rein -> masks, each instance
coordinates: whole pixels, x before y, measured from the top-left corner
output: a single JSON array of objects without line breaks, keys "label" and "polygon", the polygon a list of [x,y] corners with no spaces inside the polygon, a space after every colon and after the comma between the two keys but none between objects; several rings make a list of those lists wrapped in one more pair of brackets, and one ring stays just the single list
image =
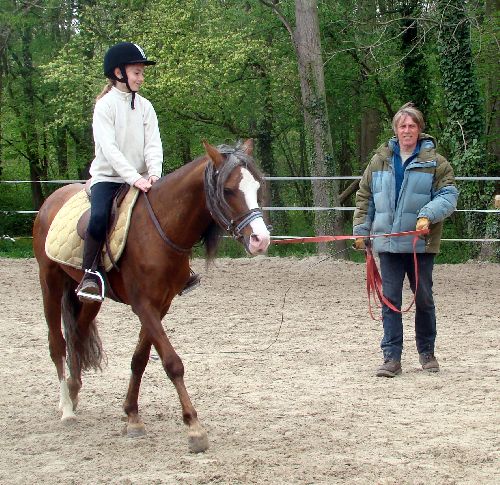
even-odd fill
[{"label": "rein", "polygon": [[149,200],[146,192],[142,192],[150,217],[156,228],[158,233],[165,243],[177,252],[183,254],[187,254],[191,252],[191,248],[183,248],[179,246],[172,241],[167,237],[160,224],[156,216]]},{"label": "rein", "polygon": [[[373,320],[380,320],[383,318],[375,318],[372,309],[371,298],[373,298],[377,307],[382,308],[383,303],[393,311],[402,314],[408,312],[412,307],[415,302],[416,295],[418,288],[418,263],[416,249],[416,243],[420,237],[429,233],[429,228],[422,230],[418,230],[376,235],[370,235],[365,238],[366,276],[366,284],[369,314]],[[415,271],[415,291],[411,302],[408,307],[403,310],[396,308],[383,294],[382,285],[382,281],[372,250],[370,240],[379,237],[400,237],[413,235],[413,255]],[[273,244],[284,244],[314,242],[327,242],[343,240],[350,240],[359,238],[361,236],[350,236],[342,235],[340,236],[321,236],[297,238],[292,238],[280,240],[273,240]]]}]

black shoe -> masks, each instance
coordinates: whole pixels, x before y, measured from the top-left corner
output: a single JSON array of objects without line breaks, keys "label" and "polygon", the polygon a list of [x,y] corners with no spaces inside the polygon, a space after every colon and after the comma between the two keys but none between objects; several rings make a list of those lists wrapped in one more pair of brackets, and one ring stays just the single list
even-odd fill
[{"label": "black shoe", "polygon": [[198,287],[201,283],[201,276],[193,272],[191,272],[191,274],[185,286],[181,292],[179,292],[180,297],[181,296],[186,294]]},{"label": "black shoe", "polygon": [[401,362],[399,361],[389,359],[384,361],[384,363],[377,369],[376,376],[379,377],[387,377],[391,378],[394,377],[402,372]]},{"label": "black shoe", "polygon": [[102,302],[104,299],[104,281],[101,275],[96,269],[99,265],[101,260],[101,251],[103,242],[95,239],[87,232],[85,238],[84,245],[82,267],[85,272],[84,277],[76,289],[77,297],[82,301],[95,301]]},{"label": "black shoe", "polygon": [[86,270],[85,274],[81,282],[77,288],[76,292],[78,297],[82,302],[89,301],[93,301],[102,302],[104,299],[104,293],[102,290],[103,286],[102,277],[96,272],[91,272],[90,270]]}]

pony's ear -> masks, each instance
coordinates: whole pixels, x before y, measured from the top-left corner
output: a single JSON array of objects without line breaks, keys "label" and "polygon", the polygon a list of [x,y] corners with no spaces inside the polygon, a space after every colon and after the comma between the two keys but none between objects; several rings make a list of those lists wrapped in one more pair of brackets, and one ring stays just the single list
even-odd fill
[{"label": "pony's ear", "polygon": [[223,162],[223,157],[221,153],[213,146],[209,144],[206,140],[203,140],[203,144],[205,148],[205,150],[208,156],[213,162],[216,167],[219,167]]},{"label": "pony's ear", "polygon": [[241,150],[247,154],[247,155],[252,156],[254,144],[253,141],[253,139],[246,139],[241,148]]}]

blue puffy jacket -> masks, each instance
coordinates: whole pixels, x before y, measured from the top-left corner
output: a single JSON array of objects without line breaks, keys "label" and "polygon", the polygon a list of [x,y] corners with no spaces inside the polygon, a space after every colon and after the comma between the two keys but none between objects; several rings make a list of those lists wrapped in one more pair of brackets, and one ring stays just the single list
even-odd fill
[{"label": "blue puffy jacket", "polygon": [[[395,158],[394,149],[397,139],[393,138],[379,148],[369,163],[360,182],[360,187],[356,194],[356,207],[353,223],[353,235],[362,237],[370,235],[392,233],[415,230],[417,218],[426,217],[431,221],[430,232],[425,240],[419,239],[416,248],[417,252],[439,253],[443,220],[454,212],[457,203],[458,193],[452,168],[448,161],[436,152],[436,142],[431,136],[421,133],[419,142],[420,150],[405,168],[400,191],[396,203],[396,181],[394,168]],[[373,249],[377,252],[408,253],[413,252],[413,236],[399,237],[373,238]]]}]

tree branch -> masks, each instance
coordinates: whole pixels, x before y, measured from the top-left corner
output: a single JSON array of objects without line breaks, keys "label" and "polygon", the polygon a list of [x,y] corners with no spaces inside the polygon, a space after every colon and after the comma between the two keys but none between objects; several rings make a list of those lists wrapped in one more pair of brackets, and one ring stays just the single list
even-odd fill
[{"label": "tree branch", "polygon": [[275,13],[289,33],[293,43],[294,41],[294,30],[289,22],[286,18],[282,11],[277,7],[277,0],[259,0],[262,4],[272,9],[274,13]]},{"label": "tree branch", "polygon": [[[0,32],[0,56],[2,56],[4,52],[7,48],[9,38],[12,33],[15,29],[6,25],[1,27]],[[31,2],[23,2],[23,5],[19,7],[11,13],[10,12],[9,16],[13,16],[17,14],[26,15],[30,12],[32,8],[39,7],[39,1],[35,1]]]},{"label": "tree branch", "polygon": [[343,205],[349,197],[352,194],[358,190],[360,181],[358,180],[354,180],[339,196],[339,201],[340,205]]},{"label": "tree branch", "polygon": [[[183,112],[174,108],[172,112],[179,116],[180,118],[212,125],[225,128],[231,133],[235,135],[242,135],[242,130],[227,121],[217,120],[204,114],[198,113],[189,113]],[[249,134],[249,137],[255,137],[255,134]]]},{"label": "tree branch", "polygon": [[2,141],[6,143],[14,149],[17,153],[23,157],[29,162],[31,161],[30,157],[21,150],[12,142],[5,138],[4,137]]}]

